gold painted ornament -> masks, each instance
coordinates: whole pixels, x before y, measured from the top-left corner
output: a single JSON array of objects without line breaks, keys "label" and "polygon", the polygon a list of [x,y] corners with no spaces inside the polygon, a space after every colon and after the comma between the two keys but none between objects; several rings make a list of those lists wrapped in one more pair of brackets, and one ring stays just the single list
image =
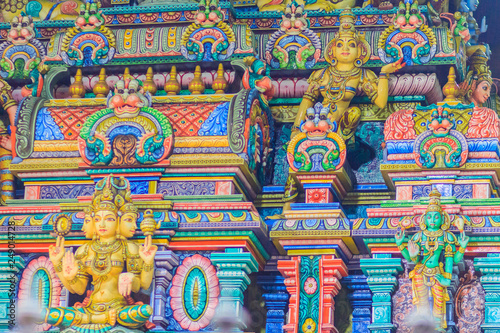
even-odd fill
[{"label": "gold painted ornament", "polygon": [[106,73],[105,68],[101,68],[99,76],[99,81],[94,85],[93,90],[94,93],[96,98],[102,98],[107,96],[110,90],[109,86],[106,82]]},{"label": "gold painted ornament", "polygon": [[143,83],[143,88],[145,92],[149,92],[153,97],[155,95],[157,91],[157,87],[155,82],[154,81],[154,75],[153,68],[151,67],[149,67],[146,74],[146,78],[144,82]]},{"label": "gold painted ornament", "polygon": [[156,230],[160,228],[160,223],[157,223],[154,217],[153,211],[151,209],[147,209],[144,213],[144,217],[140,225],[141,230],[147,238],[147,236],[152,236]]},{"label": "gold painted ornament", "polygon": [[191,93],[192,94],[203,94],[205,90],[205,85],[201,78],[201,68],[200,66],[196,66],[196,67],[193,80],[189,83],[188,88],[188,89]]},{"label": "gold painted ornament", "polygon": [[224,74],[223,64],[221,62],[218,67],[217,76],[214,80],[212,85],[212,89],[215,90],[216,95],[217,94],[221,94],[225,93],[226,90],[228,85],[228,81],[225,79]]},{"label": "gold painted ornament", "polygon": [[164,88],[165,92],[169,95],[178,95],[181,90],[181,86],[179,82],[177,80],[177,71],[175,66],[172,66],[169,80],[165,83]]},{"label": "gold painted ornament", "polygon": [[58,216],[54,222],[53,227],[54,232],[59,236],[64,237],[71,231],[72,224],[72,220],[65,214],[62,214]]},{"label": "gold painted ornament", "polygon": [[70,94],[72,98],[84,98],[85,94],[85,88],[82,81],[82,73],[81,69],[78,69],[75,76],[75,81],[70,85],[69,90]]}]

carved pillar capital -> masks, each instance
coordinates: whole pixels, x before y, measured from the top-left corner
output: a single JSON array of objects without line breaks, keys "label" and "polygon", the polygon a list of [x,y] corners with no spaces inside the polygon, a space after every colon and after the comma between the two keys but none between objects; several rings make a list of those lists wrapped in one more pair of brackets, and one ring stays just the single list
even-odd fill
[{"label": "carved pillar capital", "polygon": [[251,253],[245,252],[241,249],[237,248],[229,248],[223,253],[211,253],[211,262],[217,267],[217,275],[219,282],[221,292],[220,294],[218,311],[219,319],[224,321],[231,320],[231,330],[235,331],[242,330],[246,328],[243,317],[243,310],[244,292],[250,283],[250,279],[248,275],[258,271],[258,263]]},{"label": "carved pillar capital", "polygon": [[390,333],[394,331],[395,327],[392,323],[392,309],[391,296],[397,285],[397,274],[403,270],[400,258],[391,258],[391,254],[375,254],[373,258],[360,260],[360,266],[367,279],[367,283],[373,294],[372,313],[372,324],[368,326],[370,331],[380,333]]}]

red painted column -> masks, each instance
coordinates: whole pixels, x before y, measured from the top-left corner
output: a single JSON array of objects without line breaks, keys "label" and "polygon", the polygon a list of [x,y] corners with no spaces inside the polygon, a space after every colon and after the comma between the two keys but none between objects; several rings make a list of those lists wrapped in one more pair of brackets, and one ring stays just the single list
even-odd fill
[{"label": "red painted column", "polygon": [[299,303],[299,298],[300,288],[299,283],[300,279],[299,272],[300,257],[293,257],[289,260],[278,260],[278,269],[285,278],[284,283],[288,292],[290,296],[289,301],[288,319],[286,324],[283,326],[283,330],[286,332],[298,333]]},{"label": "red painted column", "polygon": [[334,298],[338,293],[341,288],[340,279],[343,277],[348,275],[348,270],[342,259],[336,259],[334,255],[323,255],[320,261],[321,301],[320,308],[320,326],[317,332],[326,333],[336,333],[338,332],[334,325],[334,313],[335,305]]},{"label": "red painted column", "polygon": [[[327,333],[336,333],[338,332],[334,325],[334,315],[335,305],[334,298],[338,293],[341,287],[340,280],[349,273],[346,266],[342,259],[338,259],[333,255],[322,255],[319,264],[320,299],[318,331],[316,332]],[[299,326],[300,278],[301,279],[299,270],[301,257],[293,257],[289,260],[282,260],[278,261],[278,269],[285,278],[284,284],[290,296],[289,301],[288,319],[282,330],[286,332],[299,333],[303,331]]]}]

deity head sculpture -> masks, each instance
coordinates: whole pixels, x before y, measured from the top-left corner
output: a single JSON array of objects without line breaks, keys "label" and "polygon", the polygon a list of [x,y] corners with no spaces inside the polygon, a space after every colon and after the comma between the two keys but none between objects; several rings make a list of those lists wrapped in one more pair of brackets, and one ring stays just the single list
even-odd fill
[{"label": "deity head sculpture", "polygon": [[149,93],[144,91],[142,81],[137,80],[135,79],[125,78],[120,80],[115,84],[114,95],[110,92],[108,96],[107,103],[108,108],[113,108],[116,116],[120,118],[132,118],[138,115],[142,107],[147,107],[151,106],[151,97]]},{"label": "deity head sculpture", "polygon": [[418,1],[409,0],[405,0],[403,4],[401,1],[399,7],[394,19],[394,24],[397,29],[404,33],[413,33],[418,29],[425,23],[425,19],[421,14],[418,8]]},{"label": "deity head sculpture", "polygon": [[25,45],[29,43],[29,41],[35,37],[35,30],[33,20],[31,16],[26,16],[18,15],[13,18],[11,22],[11,28],[7,36],[8,41],[15,45]]},{"label": "deity head sculpture", "polygon": [[100,2],[95,2],[92,0],[88,0],[85,4],[81,4],[80,8],[80,12],[78,17],[75,21],[76,28],[82,31],[93,31],[99,29],[99,27],[105,23],[105,19],[100,10]]},{"label": "deity head sculpture", "polygon": [[462,0],[466,2],[467,6],[468,7],[470,11],[476,11],[478,7],[479,3],[479,0]]},{"label": "deity head sculpture", "polygon": [[334,66],[338,63],[353,64],[357,67],[360,67],[369,60],[371,53],[371,49],[368,43],[364,38],[364,34],[356,31],[355,26],[356,17],[349,8],[342,11],[339,17],[340,21],[340,26],[339,30],[331,41],[327,44],[324,54],[325,60]]},{"label": "deity head sculpture", "polygon": [[442,210],[440,198],[441,198],[441,194],[438,190],[434,189],[429,195],[430,201],[425,213],[422,217],[420,221],[420,226],[421,230],[436,231],[440,229],[445,230],[449,230],[451,224],[449,215]]},{"label": "deity head sculpture", "polygon": [[120,235],[126,238],[130,238],[134,235],[137,228],[137,220],[138,216],[137,209],[135,205],[131,203],[125,203],[118,212],[120,219],[119,227],[120,229]]},{"label": "deity head sculpture", "polygon": [[336,130],[335,126],[328,117],[329,112],[329,108],[324,106],[319,102],[312,108],[307,109],[305,122],[301,125],[301,131],[306,133],[307,137],[312,140],[321,140],[325,138],[328,133]]},{"label": "deity head sculpture", "polygon": [[461,93],[466,101],[472,103],[477,107],[479,107],[487,101],[490,96],[492,83],[491,72],[487,64],[488,58],[481,48],[477,48],[473,54],[468,57],[469,67],[465,80],[460,85]]},{"label": "deity head sculpture", "polygon": [[282,20],[280,24],[280,30],[284,32],[288,35],[298,35],[304,30],[308,28],[307,13],[304,13],[304,5],[299,5],[295,2],[288,4],[283,15],[282,16]]},{"label": "deity head sculpture", "polygon": [[434,135],[437,137],[443,137],[448,135],[449,131],[455,127],[455,120],[450,119],[448,110],[447,110],[442,107],[439,107],[431,113],[431,120],[428,124],[428,128],[432,130]]},{"label": "deity head sculpture", "polygon": [[83,224],[81,229],[84,233],[86,238],[91,239],[93,238],[95,234],[95,230],[93,222],[92,215],[90,208],[91,207],[88,207],[84,209],[84,219]]},{"label": "deity head sculpture", "polygon": [[199,25],[205,28],[213,27],[223,20],[224,16],[222,13],[217,0],[201,0],[199,4],[199,8],[197,14],[196,19]]}]

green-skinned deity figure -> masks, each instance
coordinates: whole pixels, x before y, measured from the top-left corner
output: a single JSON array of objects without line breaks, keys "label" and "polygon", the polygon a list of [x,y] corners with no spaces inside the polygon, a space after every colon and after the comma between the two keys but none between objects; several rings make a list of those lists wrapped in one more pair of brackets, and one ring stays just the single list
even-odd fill
[{"label": "green-skinned deity figure", "polygon": [[430,201],[425,213],[420,220],[420,231],[413,235],[405,247],[404,243],[405,233],[403,228],[399,229],[395,236],[396,243],[406,261],[415,263],[415,267],[409,274],[412,281],[413,301],[419,312],[431,312],[435,320],[436,328],[440,331],[446,331],[447,326],[446,319],[446,303],[449,299],[447,288],[451,283],[453,266],[462,260],[469,240],[463,231],[464,221],[460,218],[456,218],[456,226],[461,232],[460,237],[456,237],[449,229],[451,224],[450,216],[442,210],[440,200],[441,194],[435,189],[430,194]]}]

